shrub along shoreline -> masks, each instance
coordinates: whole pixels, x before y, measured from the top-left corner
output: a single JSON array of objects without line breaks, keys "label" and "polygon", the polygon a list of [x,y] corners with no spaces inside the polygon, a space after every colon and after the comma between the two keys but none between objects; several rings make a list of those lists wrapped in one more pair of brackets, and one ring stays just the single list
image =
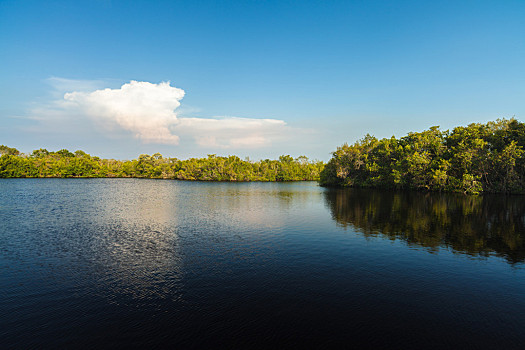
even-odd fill
[{"label": "shrub along shoreline", "polygon": [[254,162],[247,160],[243,160],[236,156],[223,157],[209,154],[207,158],[193,158],[186,160],[180,160],[176,158],[166,158],[158,153],[151,155],[140,155],[138,159],[121,161],[112,159],[103,159],[88,154],[82,151],[71,152],[65,149],[55,152],[51,152],[45,149],[34,150],[30,155],[22,154],[17,149],[4,146],[0,146],[0,178],[141,178],[209,181],[318,181],[320,172],[324,166],[324,162],[308,160],[305,156],[294,158],[288,155],[279,157],[279,160],[263,160]]},{"label": "shrub along shoreline", "polygon": [[456,127],[451,131],[441,131],[437,125],[422,132],[412,132],[398,139],[394,137],[381,139],[368,135],[350,146],[345,144],[332,153],[332,157],[326,165],[320,161],[311,161],[305,156],[294,158],[286,154],[275,160],[268,159],[257,161],[243,160],[236,156],[222,156],[210,155],[206,158],[193,158],[186,160],[164,157],[158,153],[151,155],[141,155],[135,160],[123,161],[92,156],[82,151],[71,152],[65,149],[55,152],[44,149],[35,150],[30,154],[21,154],[18,150],[5,146],[0,146],[0,178],[68,178],[72,177],[93,178],[99,177],[148,178],[205,181],[319,181],[321,186],[419,190],[426,191],[458,192],[468,194],[493,193],[525,194],[525,124],[513,118]]},{"label": "shrub along shoreline", "polygon": [[412,132],[402,138],[378,139],[369,135],[350,146],[345,144],[337,149],[320,175],[320,184],[324,186],[396,189],[410,189],[432,191],[459,192],[471,194],[488,193],[512,193],[525,194],[525,124],[515,119],[499,119],[485,124],[476,123],[455,128],[451,131],[442,131],[436,126],[422,132]]}]

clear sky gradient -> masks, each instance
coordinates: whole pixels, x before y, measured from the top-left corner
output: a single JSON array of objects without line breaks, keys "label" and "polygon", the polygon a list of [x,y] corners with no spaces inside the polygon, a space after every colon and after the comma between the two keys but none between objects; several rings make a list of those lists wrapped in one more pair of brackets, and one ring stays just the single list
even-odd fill
[{"label": "clear sky gradient", "polygon": [[275,158],[283,154],[328,160],[332,151],[344,142],[352,143],[367,133],[380,137],[400,136],[436,125],[444,129],[504,117],[525,120],[525,1],[231,1],[0,1],[0,143],[28,152],[37,148],[81,150],[104,157],[123,159],[137,158],[138,154],[160,152],[166,156],[185,158],[213,153],[254,158]]}]

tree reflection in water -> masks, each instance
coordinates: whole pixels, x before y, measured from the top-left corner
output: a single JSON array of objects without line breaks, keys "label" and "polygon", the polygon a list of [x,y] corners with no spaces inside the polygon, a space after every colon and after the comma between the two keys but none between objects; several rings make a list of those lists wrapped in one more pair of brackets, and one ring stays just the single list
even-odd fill
[{"label": "tree reflection in water", "polygon": [[384,235],[391,239],[398,239],[436,251],[441,247],[447,247],[457,252],[479,257],[495,255],[505,258],[511,264],[525,262],[525,197],[496,195],[470,196],[452,194],[426,193],[408,191],[398,192],[350,188],[352,189],[330,189],[325,192],[325,199],[334,220],[344,227],[352,227],[366,236]]}]

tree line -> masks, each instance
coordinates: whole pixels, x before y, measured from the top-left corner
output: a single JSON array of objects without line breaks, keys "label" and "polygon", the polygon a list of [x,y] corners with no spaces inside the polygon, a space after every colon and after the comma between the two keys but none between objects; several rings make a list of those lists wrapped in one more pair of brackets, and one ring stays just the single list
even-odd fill
[{"label": "tree line", "polygon": [[174,158],[167,158],[158,153],[151,155],[143,154],[136,159],[123,161],[111,159],[102,159],[79,150],[74,152],[64,149],[54,152],[43,149],[36,150],[29,154],[22,154],[16,149],[1,145],[0,150],[0,178],[29,178],[56,177],[60,178],[81,177],[89,178],[94,177],[122,177],[214,181],[293,181],[312,180],[317,181],[324,164],[320,161],[311,161],[305,156],[294,158],[289,155],[283,155],[277,160],[268,159],[257,161],[243,160],[236,156],[223,156],[209,155],[205,158],[193,158],[185,160]]},{"label": "tree line", "polygon": [[410,189],[469,193],[473,194],[484,193],[525,193],[525,124],[515,119],[499,119],[485,124],[478,123],[457,127],[450,131],[442,131],[436,126],[422,132],[412,132],[400,139],[392,138],[377,139],[369,134],[351,146],[345,144],[337,149],[319,177],[321,185],[343,187],[363,187],[393,189]]},{"label": "tree line", "polygon": [[43,149],[36,150],[29,154],[20,153],[17,149],[0,145],[0,178],[41,177],[126,177],[213,181],[289,181],[312,180],[319,181],[322,186],[351,187],[394,189],[410,189],[445,192],[459,192],[471,194],[488,193],[525,193],[525,124],[515,119],[499,119],[486,123],[476,123],[443,131],[437,126],[421,132],[412,132],[398,139],[394,137],[378,139],[368,134],[352,145],[345,144],[332,153],[332,157],[326,165],[320,161],[311,161],[305,156],[294,158],[285,154],[277,160],[268,159],[257,161],[243,160],[236,156],[223,156],[209,155],[205,158],[193,158],[185,160],[164,157],[158,153],[151,155],[141,155],[135,160],[123,161],[92,156],[82,151],[71,152],[65,149],[54,152]]}]

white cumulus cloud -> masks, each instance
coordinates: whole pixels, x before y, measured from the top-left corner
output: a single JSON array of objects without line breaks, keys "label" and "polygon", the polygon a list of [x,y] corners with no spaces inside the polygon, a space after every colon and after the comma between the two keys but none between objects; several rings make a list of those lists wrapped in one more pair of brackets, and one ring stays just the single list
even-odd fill
[{"label": "white cumulus cloud", "polygon": [[171,87],[169,83],[154,84],[147,82],[132,81],[117,89],[110,89],[96,90],[92,92],[71,92],[64,95],[65,100],[77,104],[80,109],[90,116],[106,123],[114,122],[125,130],[130,131],[138,138],[147,143],[179,144],[179,137],[171,133],[170,126],[178,122],[174,110],[181,105],[179,101],[184,97],[185,92],[181,89]]},{"label": "white cumulus cloud", "polygon": [[203,147],[226,148],[257,148],[271,145],[272,141],[281,138],[287,127],[283,120],[228,117],[198,118],[185,118],[177,115],[176,111],[185,94],[184,90],[172,86],[167,81],[158,84],[147,82],[131,81],[116,89],[108,88],[88,91],[84,90],[65,93],[62,100],[52,104],[54,111],[45,111],[41,110],[37,113],[44,117],[49,114],[58,113],[74,115],[78,118],[85,116],[95,121],[97,125],[105,131],[117,128],[130,132],[144,143],[173,144],[179,144],[181,138],[192,138],[197,145]]},{"label": "white cumulus cloud", "polygon": [[273,119],[259,119],[227,117],[221,118],[181,118],[175,130],[183,134],[193,135],[197,144],[206,147],[231,148],[255,148],[267,146],[283,132],[286,125],[285,121]]}]

